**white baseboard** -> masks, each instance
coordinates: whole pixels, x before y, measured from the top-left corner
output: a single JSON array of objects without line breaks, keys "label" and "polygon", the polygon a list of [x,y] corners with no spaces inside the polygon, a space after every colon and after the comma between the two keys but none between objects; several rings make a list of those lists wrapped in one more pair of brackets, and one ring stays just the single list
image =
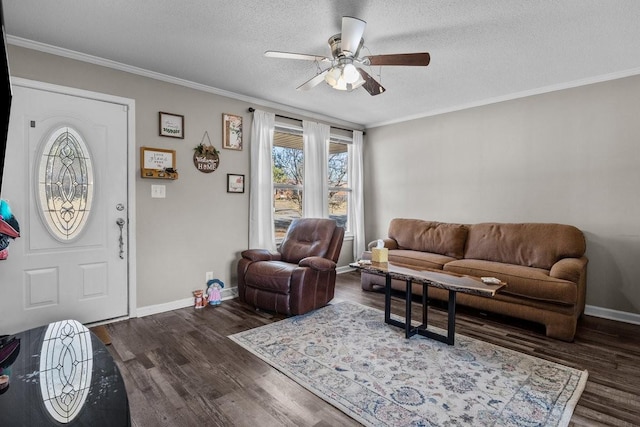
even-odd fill
[{"label": "white baseboard", "polygon": [[355,269],[347,265],[345,266],[337,267],[336,269],[336,273],[339,274],[345,273],[347,272],[354,271]]},{"label": "white baseboard", "polygon": [[[586,315],[603,318],[616,321],[640,325],[640,314],[631,313],[590,305],[586,305],[585,310]],[[142,317],[192,306],[194,305],[194,298],[190,297],[183,299],[150,306],[140,307],[137,310],[137,317]],[[221,289],[222,301],[228,300],[238,297],[238,292],[237,287]],[[338,274],[349,272],[355,270],[347,265],[336,269]]]},{"label": "white baseboard", "polygon": [[603,318],[616,321],[640,325],[640,314],[633,313],[620,311],[606,308],[589,305],[585,305],[585,315]]},{"label": "white baseboard", "polygon": [[[142,317],[188,307],[194,306],[194,297],[191,297],[160,304],[142,307],[139,307],[136,312],[137,317]],[[222,301],[229,300],[237,297],[238,295],[237,287],[223,288],[221,292]]]}]

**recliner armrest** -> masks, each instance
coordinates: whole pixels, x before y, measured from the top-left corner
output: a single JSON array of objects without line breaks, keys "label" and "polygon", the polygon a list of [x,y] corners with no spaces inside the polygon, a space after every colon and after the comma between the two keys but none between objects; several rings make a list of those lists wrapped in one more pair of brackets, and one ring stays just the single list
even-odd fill
[{"label": "recliner armrest", "polygon": [[249,249],[241,252],[241,256],[252,261],[277,261],[281,259],[281,253],[274,253],[269,251],[265,249]]},{"label": "recliner armrest", "polygon": [[328,271],[336,269],[336,263],[328,259],[321,257],[315,256],[311,256],[313,257],[308,257],[304,258],[297,264],[301,267],[309,267],[315,270],[320,271]]}]

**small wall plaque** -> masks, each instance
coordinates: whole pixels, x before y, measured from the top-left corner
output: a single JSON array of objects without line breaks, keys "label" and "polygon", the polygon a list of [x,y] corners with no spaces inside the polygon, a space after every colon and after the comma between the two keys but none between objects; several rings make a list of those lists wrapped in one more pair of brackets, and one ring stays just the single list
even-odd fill
[{"label": "small wall plaque", "polygon": [[176,169],[176,154],[175,150],[171,150],[145,147],[141,147],[140,157],[141,171],[141,177],[146,178],[175,179],[179,178]]}]

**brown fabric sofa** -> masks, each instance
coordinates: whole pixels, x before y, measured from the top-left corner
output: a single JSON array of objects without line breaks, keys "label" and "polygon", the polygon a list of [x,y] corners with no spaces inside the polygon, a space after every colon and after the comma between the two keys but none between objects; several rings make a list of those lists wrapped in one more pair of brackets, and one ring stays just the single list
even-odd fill
[{"label": "brown fabric sofa", "polygon": [[[585,304],[587,259],[585,255],[586,245],[583,233],[571,225],[540,223],[498,223],[458,224],[396,218],[391,221],[387,238],[383,239],[389,251],[389,261],[420,268],[427,268],[480,277],[496,277],[508,283],[507,287],[492,298],[465,294],[457,294],[457,304],[545,324],[547,336],[567,341],[573,341],[578,319],[584,311]],[[385,278],[363,272],[361,282],[363,290],[372,290],[384,286]],[[429,288],[429,298],[447,301],[447,292],[441,289]],[[406,284],[393,280],[392,289],[404,290]],[[422,286],[414,286],[413,293],[422,294]],[[368,258],[371,254],[365,253],[364,258]]]}]

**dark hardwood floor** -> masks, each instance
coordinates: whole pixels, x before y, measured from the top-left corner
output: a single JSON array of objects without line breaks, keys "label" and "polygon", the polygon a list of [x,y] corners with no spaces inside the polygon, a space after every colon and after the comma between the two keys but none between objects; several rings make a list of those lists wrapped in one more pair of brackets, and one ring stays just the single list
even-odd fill
[{"label": "dark hardwood floor", "polygon": [[[133,426],[156,426],[354,426],[359,424],[237,345],[226,337],[231,334],[276,321],[283,317],[255,311],[234,300],[223,302],[220,307],[197,310],[188,308],[106,325],[113,343],[109,348],[123,374],[129,398]],[[640,426],[640,326],[586,316],[581,320],[575,342],[567,343],[544,337],[542,326],[459,308],[456,332],[589,372],[588,383],[571,420],[571,425],[580,426],[608,425],[623,426]],[[384,294],[361,291],[358,272],[338,275],[335,300],[350,300],[383,310]],[[446,315],[438,306],[430,310],[430,322],[439,327],[446,327]],[[394,311],[401,312],[402,303],[394,301]]]}]

